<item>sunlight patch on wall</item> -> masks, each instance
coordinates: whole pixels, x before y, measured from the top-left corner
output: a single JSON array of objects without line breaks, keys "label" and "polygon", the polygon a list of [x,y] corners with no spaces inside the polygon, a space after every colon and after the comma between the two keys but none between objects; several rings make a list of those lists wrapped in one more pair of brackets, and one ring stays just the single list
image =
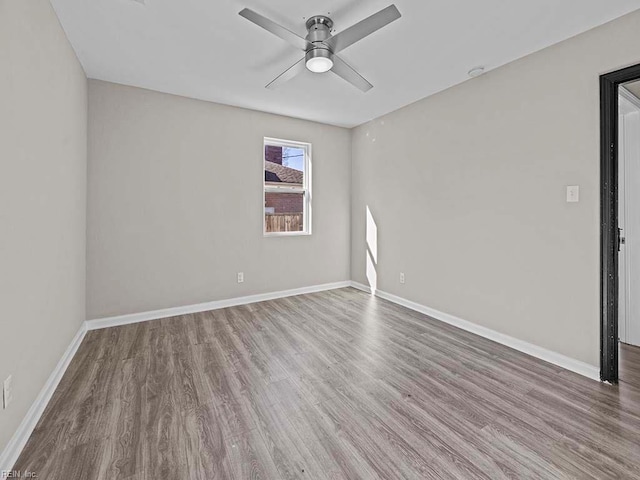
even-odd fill
[{"label": "sunlight patch on wall", "polygon": [[366,209],[366,276],[373,295],[377,288],[377,274],[376,267],[378,259],[377,244],[377,226],[368,205]]},{"label": "sunlight patch on wall", "polygon": [[366,208],[366,238],[367,246],[372,256],[373,261],[377,264],[377,226],[370,210],[369,205]]}]

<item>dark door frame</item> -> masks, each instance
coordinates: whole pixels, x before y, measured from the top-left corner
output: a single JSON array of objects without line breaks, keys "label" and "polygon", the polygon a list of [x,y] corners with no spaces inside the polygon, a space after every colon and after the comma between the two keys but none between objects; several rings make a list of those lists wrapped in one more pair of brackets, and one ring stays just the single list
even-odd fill
[{"label": "dark door frame", "polygon": [[618,224],[618,88],[620,84],[640,79],[640,64],[600,76],[601,128],[601,341],[600,345],[601,363],[600,380],[614,383],[618,382],[618,273],[618,255],[620,236]]}]

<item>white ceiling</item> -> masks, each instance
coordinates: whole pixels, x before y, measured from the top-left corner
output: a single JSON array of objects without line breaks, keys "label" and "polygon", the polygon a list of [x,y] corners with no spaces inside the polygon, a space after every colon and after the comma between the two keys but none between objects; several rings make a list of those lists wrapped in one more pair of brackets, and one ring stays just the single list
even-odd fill
[{"label": "white ceiling", "polygon": [[331,73],[319,74],[305,73],[276,90],[265,90],[264,85],[302,57],[302,52],[236,14],[244,7],[251,8],[305,37],[304,17],[330,12],[338,32],[390,4],[393,0],[329,0],[322,2],[303,0],[51,0],[88,77],[201,99],[349,127],[360,124],[468,79],[467,72],[474,66],[483,65],[491,69],[563,40],[639,8],[640,0],[429,0],[394,0],[403,17],[342,52],[341,56],[375,86],[368,94],[361,92]]}]

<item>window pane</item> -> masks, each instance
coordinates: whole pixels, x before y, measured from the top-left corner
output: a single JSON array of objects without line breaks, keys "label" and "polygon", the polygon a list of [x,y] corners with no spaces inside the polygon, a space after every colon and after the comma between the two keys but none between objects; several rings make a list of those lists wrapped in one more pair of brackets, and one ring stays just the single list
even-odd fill
[{"label": "window pane", "polygon": [[265,137],[264,156],[264,200],[263,211],[265,226],[265,234],[294,233],[311,234],[310,179],[310,170],[311,164],[310,151],[311,145],[293,141],[270,139]]},{"label": "window pane", "polygon": [[279,193],[265,192],[265,232],[269,233],[274,232],[291,232],[304,230],[304,193]]},{"label": "window pane", "polygon": [[305,150],[299,148],[265,145],[265,186],[284,186],[289,185],[302,186],[304,182]]}]

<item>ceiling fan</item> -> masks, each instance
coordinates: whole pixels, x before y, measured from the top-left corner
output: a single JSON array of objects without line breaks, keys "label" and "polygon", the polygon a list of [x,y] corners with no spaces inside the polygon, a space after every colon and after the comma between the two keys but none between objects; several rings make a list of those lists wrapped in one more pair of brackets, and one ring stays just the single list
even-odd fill
[{"label": "ceiling fan", "polygon": [[340,58],[337,53],[401,17],[400,13],[395,5],[391,5],[335,35],[330,34],[334,24],[331,18],[321,15],[317,15],[308,19],[306,23],[308,34],[305,38],[301,37],[271,20],[247,8],[239,12],[241,16],[261,27],[305,52],[305,56],[269,83],[265,88],[273,88],[291,79],[302,72],[306,68],[312,72],[319,73],[331,71],[364,92],[369,90],[374,86]]}]

